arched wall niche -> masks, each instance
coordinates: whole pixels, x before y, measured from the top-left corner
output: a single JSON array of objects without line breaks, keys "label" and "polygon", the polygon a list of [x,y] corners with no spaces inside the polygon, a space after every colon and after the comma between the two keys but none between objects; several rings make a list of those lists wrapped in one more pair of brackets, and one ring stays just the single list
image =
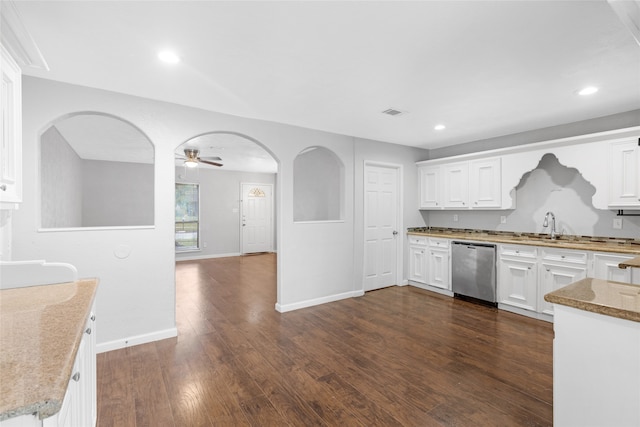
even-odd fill
[{"label": "arched wall niche", "polygon": [[118,116],[94,111],[80,111],[64,115],[45,126],[40,133],[39,141],[40,155],[39,169],[40,173],[40,224],[42,230],[75,229],[111,227],[117,228],[154,226],[154,145],[148,136],[132,123]]},{"label": "arched wall niche", "polygon": [[299,153],[294,160],[294,178],[293,182],[294,188],[294,222],[313,222],[344,221],[344,165],[334,152],[326,148],[318,146],[312,146],[306,148]]}]

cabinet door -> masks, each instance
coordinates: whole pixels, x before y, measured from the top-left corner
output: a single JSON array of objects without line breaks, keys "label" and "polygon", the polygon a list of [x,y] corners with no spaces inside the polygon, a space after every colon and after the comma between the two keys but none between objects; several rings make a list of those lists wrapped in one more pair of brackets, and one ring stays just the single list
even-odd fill
[{"label": "cabinet door", "polygon": [[425,166],[419,168],[419,173],[420,209],[441,209],[442,206],[440,194],[441,182],[441,170],[439,166],[423,167]]},{"label": "cabinet door", "polygon": [[469,166],[468,162],[443,165],[444,173],[444,179],[445,183],[444,188],[444,208],[468,208],[469,190]]},{"label": "cabinet door", "polygon": [[590,274],[593,278],[628,283],[632,283],[632,268],[620,269],[617,264],[635,258],[632,256],[618,255],[603,253],[594,253],[593,258],[593,272]]},{"label": "cabinet door", "polygon": [[0,93],[0,207],[11,207],[7,204],[14,205],[22,200],[22,183],[21,179],[22,151],[21,86],[21,70],[4,47],[0,46],[0,61],[1,65],[0,70],[1,80]]},{"label": "cabinet door", "polygon": [[544,300],[544,295],[558,289],[584,278],[587,277],[587,270],[586,265],[581,266],[573,265],[563,265],[546,262],[541,263],[539,273],[539,278],[538,311],[546,314],[553,315],[553,304]]},{"label": "cabinet door", "polygon": [[450,281],[449,266],[449,251],[429,249],[428,264],[428,273],[429,279],[428,283],[429,285],[445,289],[451,289]]},{"label": "cabinet door", "polygon": [[470,178],[469,183],[471,208],[501,208],[501,158],[493,158],[491,159],[475,160],[470,163]]},{"label": "cabinet door", "polygon": [[409,265],[410,271],[409,276],[409,280],[421,283],[427,283],[427,269],[426,252],[427,248],[424,246],[409,246],[409,257],[410,255]]},{"label": "cabinet door", "polygon": [[625,141],[609,143],[609,205],[613,207],[640,207],[640,150],[636,139]]},{"label": "cabinet door", "polygon": [[536,311],[536,305],[537,287],[536,260],[531,260],[501,259],[499,263],[500,267],[498,281],[498,288],[500,303],[506,304],[525,309]]}]

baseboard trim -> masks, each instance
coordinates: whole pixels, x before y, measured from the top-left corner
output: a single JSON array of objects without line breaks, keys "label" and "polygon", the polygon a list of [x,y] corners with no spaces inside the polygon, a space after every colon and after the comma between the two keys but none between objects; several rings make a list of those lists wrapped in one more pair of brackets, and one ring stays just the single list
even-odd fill
[{"label": "baseboard trim", "polygon": [[101,353],[119,349],[147,343],[175,337],[177,336],[177,328],[172,328],[164,330],[157,331],[146,334],[128,337],[103,343],[96,344],[96,352]]},{"label": "baseboard trim", "polygon": [[359,290],[357,291],[352,291],[328,296],[314,299],[307,300],[295,303],[282,305],[278,303],[275,304],[275,310],[282,313],[286,312],[309,307],[322,304],[336,301],[349,298],[356,297],[365,295],[363,290]]},{"label": "baseboard trim", "polygon": [[175,257],[176,262],[181,261],[186,261],[217,258],[232,257],[238,256],[242,255],[238,252],[239,253],[230,253],[216,254],[198,255],[194,255],[182,257],[183,256],[179,257],[176,255],[176,259]]}]

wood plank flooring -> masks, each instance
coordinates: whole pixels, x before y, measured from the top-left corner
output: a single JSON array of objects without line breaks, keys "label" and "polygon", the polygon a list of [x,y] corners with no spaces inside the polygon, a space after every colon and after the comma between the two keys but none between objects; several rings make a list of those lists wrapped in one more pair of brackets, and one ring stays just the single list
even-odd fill
[{"label": "wood plank flooring", "polygon": [[178,338],[98,354],[98,426],[119,426],[414,426],[552,426],[552,325],[547,323],[406,286],[372,291],[364,296],[282,314],[273,310],[276,298],[275,254],[177,262],[177,310]]}]

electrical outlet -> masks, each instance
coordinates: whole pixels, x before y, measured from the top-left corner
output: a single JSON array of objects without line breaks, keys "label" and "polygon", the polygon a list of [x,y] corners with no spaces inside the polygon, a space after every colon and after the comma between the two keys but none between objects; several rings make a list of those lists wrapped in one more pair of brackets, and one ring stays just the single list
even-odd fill
[{"label": "electrical outlet", "polygon": [[505,224],[507,223],[507,219],[506,216],[500,216],[500,222],[501,224]]},{"label": "electrical outlet", "polygon": [[613,221],[613,228],[616,229],[622,229],[623,225],[623,221],[622,218],[614,218]]},{"label": "electrical outlet", "polygon": [[454,214],[453,216],[453,220],[454,222],[458,222],[458,218],[459,219],[457,214]]},{"label": "electrical outlet", "polygon": [[207,242],[204,242],[203,245],[204,248],[207,248]]}]

